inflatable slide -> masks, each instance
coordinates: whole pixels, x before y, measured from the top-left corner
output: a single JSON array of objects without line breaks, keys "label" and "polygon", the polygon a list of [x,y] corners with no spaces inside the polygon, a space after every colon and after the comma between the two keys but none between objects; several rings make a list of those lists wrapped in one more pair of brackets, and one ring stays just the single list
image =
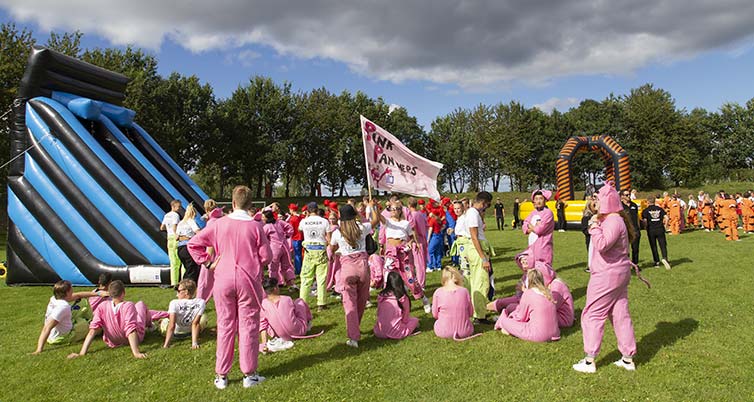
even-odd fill
[{"label": "inflatable slide", "polygon": [[183,206],[193,202],[200,216],[206,195],[168,155],[147,132],[134,122],[135,112],[122,106],[129,78],[47,49],[35,47],[32,51],[15,103],[10,143],[12,161],[8,175],[8,204],[7,283],[12,285],[51,284],[63,278],[77,285],[92,285],[101,273],[107,272],[128,284],[170,284],[169,261],[166,249],[166,234],[158,229],[172,199],[180,200]]}]

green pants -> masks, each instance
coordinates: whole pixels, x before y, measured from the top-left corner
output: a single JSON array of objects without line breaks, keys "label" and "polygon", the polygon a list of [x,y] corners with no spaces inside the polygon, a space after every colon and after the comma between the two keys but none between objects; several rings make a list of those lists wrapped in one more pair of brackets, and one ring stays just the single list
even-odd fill
[{"label": "green pants", "polygon": [[301,279],[300,294],[300,298],[308,302],[310,289],[316,274],[317,288],[317,305],[322,306],[326,305],[326,286],[328,262],[326,249],[316,250],[307,248],[304,257],[300,275]]},{"label": "green pants", "polygon": [[[482,266],[483,261],[470,239],[462,238],[460,242],[456,241],[454,245],[460,258],[462,271],[466,278],[466,282],[470,292],[474,311],[474,318],[485,318],[486,314],[487,296],[490,285],[489,273]],[[487,240],[480,240],[480,245],[482,249],[488,256],[495,255],[494,251]]]},{"label": "green pants", "polygon": [[171,286],[176,286],[180,280],[181,272],[181,262],[178,256],[177,236],[173,235],[168,235],[167,240],[167,249],[170,263],[171,273]]},{"label": "green pants", "polygon": [[47,343],[53,345],[69,344],[81,341],[85,338],[89,330],[89,321],[84,318],[82,313],[79,309],[75,311],[72,311],[72,320],[73,326],[70,332],[65,335],[59,337],[52,340],[48,338]]}]

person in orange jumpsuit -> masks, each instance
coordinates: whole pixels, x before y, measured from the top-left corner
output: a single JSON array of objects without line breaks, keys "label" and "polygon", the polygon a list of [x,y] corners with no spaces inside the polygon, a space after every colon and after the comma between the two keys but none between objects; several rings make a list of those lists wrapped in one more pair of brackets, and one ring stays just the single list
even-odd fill
[{"label": "person in orange jumpsuit", "polygon": [[697,202],[693,194],[690,194],[687,204],[688,208],[687,214],[687,218],[686,220],[688,227],[696,229],[698,225],[698,210],[701,210],[701,205],[699,205],[699,209],[697,209]]},{"label": "person in orange jumpsuit", "polygon": [[726,240],[733,241],[739,241],[738,229],[737,228],[738,224],[737,203],[731,196],[729,196],[721,201],[721,209],[725,223],[725,230]]},{"label": "person in orange jumpsuit", "polygon": [[754,233],[754,195],[750,192],[746,192],[743,196],[740,206],[741,208],[743,225],[743,229],[745,233]]},{"label": "person in orange jumpsuit", "polygon": [[674,194],[667,204],[666,203],[669,219],[669,225],[672,235],[676,235],[680,234],[681,230],[681,226],[682,212],[681,205],[678,199],[677,195]]},{"label": "person in orange jumpsuit", "polygon": [[725,233],[727,221],[724,214],[723,210],[723,203],[725,199],[725,194],[722,190],[716,195],[713,207],[714,205],[715,218],[717,225],[721,232],[721,233]]},{"label": "person in orange jumpsuit", "polygon": [[702,224],[705,230],[705,231],[709,232],[714,230],[716,218],[713,203],[709,196],[705,196],[704,201],[702,205]]}]

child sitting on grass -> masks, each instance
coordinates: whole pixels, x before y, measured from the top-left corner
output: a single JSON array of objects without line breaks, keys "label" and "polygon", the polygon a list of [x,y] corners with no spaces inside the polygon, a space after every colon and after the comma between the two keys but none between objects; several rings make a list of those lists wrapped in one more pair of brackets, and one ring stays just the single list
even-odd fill
[{"label": "child sitting on grass", "polygon": [[103,331],[103,340],[110,348],[128,344],[135,358],[146,358],[146,355],[139,350],[139,345],[143,340],[146,328],[152,326],[152,321],[157,319],[166,318],[169,313],[162,311],[148,310],[146,305],[140,301],[135,304],[124,300],[126,292],[123,282],[119,280],[115,280],[107,287],[112,301],[100,306],[94,313],[94,317],[89,326],[89,331],[79,353],[73,353],[68,356],[69,359],[80,357],[86,354],[99,329]]},{"label": "child sitting on grass", "polygon": [[442,271],[441,287],[434,292],[432,302],[432,313],[435,320],[434,329],[435,335],[441,338],[455,339],[460,340],[473,334],[474,328],[471,319],[473,315],[473,307],[469,292],[463,285],[463,278],[459,272],[452,266],[447,266]]},{"label": "child sitting on grass", "polygon": [[45,315],[45,322],[40,334],[36,350],[31,354],[38,355],[43,351],[45,343],[54,344],[66,344],[80,341],[85,337],[89,323],[85,316],[89,312],[81,309],[74,311],[69,303],[81,298],[90,297],[99,297],[98,292],[80,292],[74,293],[71,282],[66,280],[61,280],[56,283],[53,288],[53,294],[48,303]]},{"label": "child sitting on grass", "polygon": [[169,318],[163,318],[160,322],[160,331],[165,337],[163,348],[168,348],[173,337],[178,338],[184,338],[190,335],[192,340],[191,349],[198,349],[199,345],[198,341],[200,332],[206,327],[207,319],[204,314],[205,306],[205,301],[200,298],[196,298],[197,284],[191,279],[185,279],[180,281],[177,287],[177,299],[172,300],[169,305],[168,310]]},{"label": "child sitting on grass", "polygon": [[374,328],[374,333],[377,338],[390,339],[402,339],[412,334],[418,326],[419,321],[418,318],[410,316],[410,310],[411,306],[410,301],[407,295],[407,289],[404,282],[399,273],[394,271],[390,271],[386,279],[386,285],[383,291],[378,295],[377,314],[376,322]]},{"label": "child sitting on grass", "polygon": [[556,303],[549,289],[544,283],[544,278],[540,271],[532,269],[527,272],[527,279],[524,291],[516,308],[509,316],[503,308],[500,317],[495,325],[495,329],[500,329],[503,334],[509,335],[533,342],[546,342],[552,340],[558,340],[560,336]]},{"label": "child sitting on grass", "polygon": [[[309,336],[305,335],[312,327],[312,315],[306,302],[299,298],[294,300],[290,297],[279,294],[278,280],[273,277],[264,280],[263,287],[267,297],[262,300],[261,311],[260,329],[261,341],[260,348],[262,352],[275,352],[288,349],[294,346],[292,340],[319,336],[322,333]],[[268,336],[274,337],[268,342]]]}]

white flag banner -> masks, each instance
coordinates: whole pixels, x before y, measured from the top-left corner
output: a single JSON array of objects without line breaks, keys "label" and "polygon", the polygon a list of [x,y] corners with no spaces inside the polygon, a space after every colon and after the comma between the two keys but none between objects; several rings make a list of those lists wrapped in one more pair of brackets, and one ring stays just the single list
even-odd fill
[{"label": "white flag banner", "polygon": [[440,201],[440,195],[437,189],[437,177],[443,165],[418,155],[404,145],[390,133],[361,115],[362,140],[363,139],[368,181],[371,187],[378,190],[403,193],[421,197],[428,197]]}]

